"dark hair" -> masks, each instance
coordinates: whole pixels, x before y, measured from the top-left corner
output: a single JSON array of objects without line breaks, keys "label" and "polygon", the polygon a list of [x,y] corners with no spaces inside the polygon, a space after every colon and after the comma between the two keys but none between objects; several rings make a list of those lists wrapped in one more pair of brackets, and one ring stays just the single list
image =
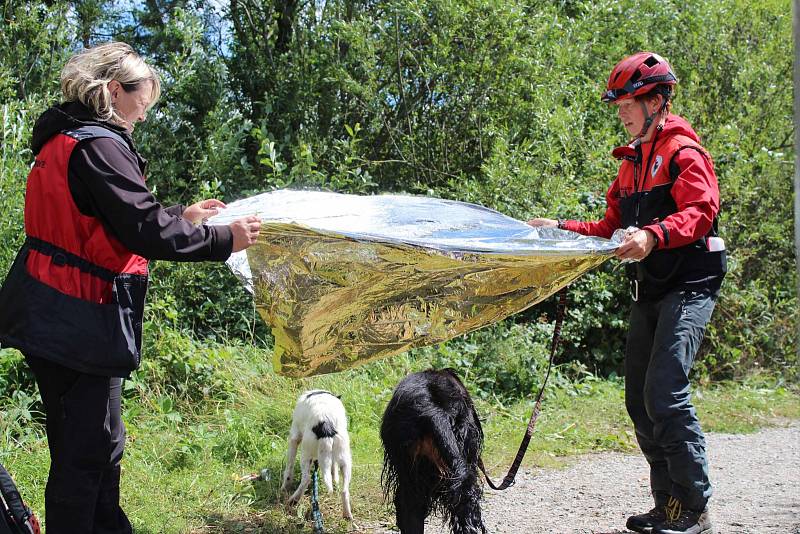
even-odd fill
[{"label": "dark hair", "polygon": [[653,98],[658,95],[664,97],[666,111],[669,112],[671,108],[673,95],[672,86],[665,84],[658,84],[650,91],[644,94],[634,97],[638,101],[654,99]]}]

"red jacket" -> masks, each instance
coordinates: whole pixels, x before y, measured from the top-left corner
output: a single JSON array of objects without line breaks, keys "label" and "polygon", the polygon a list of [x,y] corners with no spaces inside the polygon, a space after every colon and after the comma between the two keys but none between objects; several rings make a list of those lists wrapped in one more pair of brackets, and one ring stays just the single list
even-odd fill
[{"label": "red jacket", "polygon": [[[66,171],[73,150],[81,140],[79,136],[60,133],[50,139],[41,150],[28,177],[25,201],[25,230],[29,240],[35,240],[50,244],[115,274],[128,274],[146,277],[148,273],[147,260],[127,249],[102,223],[98,218],[82,214],[77,207],[70,192]],[[67,295],[100,304],[112,302],[112,282],[96,276],[71,264],[57,265],[58,256],[45,254],[33,247],[27,258],[27,270],[34,278]],[[125,143],[121,137],[118,142]]]},{"label": "red jacket", "polygon": [[709,252],[707,238],[716,235],[716,218],[719,211],[719,190],[712,159],[700,144],[698,136],[684,119],[675,115],[669,115],[661,131],[654,135],[654,141],[643,143],[636,149],[636,157],[623,160],[616,178],[609,188],[606,196],[607,206],[604,218],[596,222],[565,221],[563,228],[583,234],[610,238],[615,230],[633,226],[651,231],[656,239],[656,247],[645,260],[629,267],[627,274],[638,283],[636,294],[656,298],[669,290],[682,288],[706,290],[717,293],[726,269],[726,252]]},{"label": "red jacket", "polygon": [[[658,223],[647,221],[641,227],[654,233],[658,240],[658,248],[675,248],[687,245],[707,235],[719,210],[719,192],[717,179],[710,156],[697,150],[680,150],[674,160],[680,172],[671,187],[671,194],[678,210]],[[652,159],[653,142],[646,142],[641,144],[641,162],[652,161],[649,172],[642,172],[637,185],[634,180],[635,162],[623,160],[616,179],[612,183],[606,194],[607,208],[604,218],[595,222],[565,221],[564,228],[581,234],[610,238],[615,230],[623,227],[619,199],[629,196],[635,191],[648,191],[658,186],[668,185],[672,183],[669,171],[669,162],[679,147],[689,145],[700,147],[700,140],[686,120],[670,113],[657,139],[656,151]]]},{"label": "red jacket", "polygon": [[181,218],[182,207],[161,208],[144,183],[145,161],[139,156],[128,133],[110,124],[97,121],[86,108],[75,102],[49,108],[39,119],[34,128],[32,146],[36,159],[28,178],[25,212],[26,240],[0,290],[0,344],[88,374],[125,377],[140,364],[143,311],[148,282],[146,258],[190,261],[225,260],[232,251],[232,234],[227,227],[196,226]]}]

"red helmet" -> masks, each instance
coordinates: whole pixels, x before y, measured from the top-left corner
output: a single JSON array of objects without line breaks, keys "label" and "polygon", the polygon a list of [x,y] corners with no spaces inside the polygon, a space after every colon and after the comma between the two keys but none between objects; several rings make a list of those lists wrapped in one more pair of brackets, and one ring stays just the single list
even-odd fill
[{"label": "red helmet", "polygon": [[659,85],[672,86],[677,83],[677,79],[670,65],[664,58],[657,54],[649,52],[640,52],[623,59],[616,65],[610,74],[606,89],[600,100],[609,103],[624,99],[630,98],[650,92],[653,88]]}]

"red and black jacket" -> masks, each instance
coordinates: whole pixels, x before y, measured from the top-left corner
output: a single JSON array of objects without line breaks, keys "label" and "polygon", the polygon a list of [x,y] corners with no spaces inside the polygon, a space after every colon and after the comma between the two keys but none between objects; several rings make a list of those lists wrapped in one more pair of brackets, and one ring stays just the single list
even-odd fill
[{"label": "red and black jacket", "polygon": [[627,271],[630,278],[638,283],[638,296],[645,298],[658,298],[668,291],[679,289],[693,289],[717,293],[727,269],[725,251],[709,252],[707,238],[717,236],[717,218],[719,210],[719,190],[712,159],[702,147],[696,134],[684,119],[675,115],[669,115],[662,129],[654,138],[654,142],[641,143],[634,156],[623,159],[617,177],[606,194],[607,208],[604,218],[594,222],[565,221],[563,228],[586,235],[593,235],[610,238],[615,230],[633,226],[651,231],[656,240],[656,247],[643,261],[629,265]]},{"label": "red and black jacket", "polygon": [[191,261],[227,259],[233,246],[229,228],[196,226],[180,218],[182,206],[164,209],[155,201],[144,183],[145,161],[138,155],[128,133],[109,124],[92,121],[85,107],[72,103],[49,109],[39,120],[34,130],[35,161],[28,177],[25,205],[26,239],[0,292],[0,343],[86,373],[124,377],[139,366],[143,310],[148,281],[147,258]]}]

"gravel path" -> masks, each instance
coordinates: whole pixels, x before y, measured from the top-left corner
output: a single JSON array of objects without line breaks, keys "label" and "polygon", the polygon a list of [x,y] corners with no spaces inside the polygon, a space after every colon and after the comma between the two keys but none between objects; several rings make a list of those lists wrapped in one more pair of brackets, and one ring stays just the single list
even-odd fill
[{"label": "gravel path", "polygon": [[[502,493],[486,489],[483,511],[489,533],[541,533],[620,534],[628,532],[624,527],[627,516],[632,512],[647,511],[651,506],[647,463],[640,454],[602,453],[578,457],[565,469],[521,471],[514,486]],[[710,506],[716,534],[748,534],[779,533],[800,534],[800,421],[786,427],[766,429],[750,435],[708,434],[707,438],[711,480],[715,490]],[[431,534],[443,534],[447,532],[435,518],[425,532]],[[391,532],[383,528],[377,532]]]}]

